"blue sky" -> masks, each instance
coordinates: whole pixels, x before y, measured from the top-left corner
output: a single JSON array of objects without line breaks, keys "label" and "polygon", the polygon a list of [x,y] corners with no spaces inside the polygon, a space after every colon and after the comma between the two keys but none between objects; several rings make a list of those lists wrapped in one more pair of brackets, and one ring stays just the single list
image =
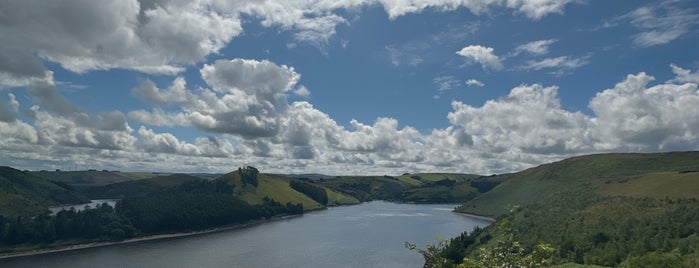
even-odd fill
[{"label": "blue sky", "polygon": [[699,4],[690,0],[642,1],[508,0],[447,1],[433,0],[385,1],[360,0],[330,1],[130,1],[54,1],[48,4],[30,1],[5,1],[0,6],[0,46],[0,164],[25,169],[114,169],[132,171],[225,172],[250,164],[270,173],[397,174],[408,172],[456,172],[488,174],[510,172],[575,155],[608,152],[655,152],[699,149],[699,53]]}]

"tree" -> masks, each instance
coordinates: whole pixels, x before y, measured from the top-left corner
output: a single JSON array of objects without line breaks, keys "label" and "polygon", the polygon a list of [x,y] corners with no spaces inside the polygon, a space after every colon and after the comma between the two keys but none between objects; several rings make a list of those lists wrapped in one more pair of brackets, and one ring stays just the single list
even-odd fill
[{"label": "tree", "polygon": [[415,245],[407,242],[405,243],[405,247],[411,250],[417,250],[425,260],[424,268],[487,268],[492,267],[515,268],[525,267],[529,268],[550,266],[552,263],[552,259],[555,249],[549,245],[541,243],[536,245],[530,250],[525,249],[519,242],[514,240],[512,232],[506,222],[501,225],[505,232],[504,238],[498,241],[496,246],[492,247],[480,247],[475,258],[464,258],[462,263],[456,264],[446,256],[446,249],[449,245],[449,242],[445,240],[441,241],[436,245],[427,245],[426,249],[417,249]]}]

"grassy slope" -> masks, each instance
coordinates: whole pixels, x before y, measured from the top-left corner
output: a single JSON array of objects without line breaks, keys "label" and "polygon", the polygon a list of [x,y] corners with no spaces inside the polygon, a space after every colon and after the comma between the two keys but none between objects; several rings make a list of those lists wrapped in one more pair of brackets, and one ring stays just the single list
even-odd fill
[{"label": "grassy slope", "polygon": [[611,196],[624,196],[643,197],[662,198],[669,197],[690,198],[699,196],[699,172],[684,173],[674,172],[655,172],[653,173],[648,173],[638,176],[622,177],[614,179],[600,179],[593,181],[592,185],[600,194]]},{"label": "grassy slope", "polygon": [[[526,170],[512,175],[511,179],[479,197],[464,204],[458,211],[477,214],[500,216],[500,221],[487,230],[488,235],[496,238],[502,235],[503,230],[499,223],[508,222],[515,231],[517,240],[529,246],[539,242],[549,243],[557,249],[557,261],[615,266],[633,257],[649,258],[666,257],[670,254],[681,254],[680,260],[691,267],[699,262],[699,254],[694,246],[699,240],[697,211],[699,204],[694,198],[699,198],[699,172],[685,172],[699,170],[699,152],[677,152],[650,154],[605,154],[576,157]],[[469,254],[474,255],[477,245],[468,249]],[[599,244],[595,240],[601,233],[603,238]],[[493,238],[485,246],[495,243]],[[564,267],[577,267],[574,263]]]},{"label": "grassy slope", "polygon": [[[452,202],[456,203],[466,201],[480,194],[477,189],[471,186],[469,182],[481,176],[470,174],[432,173],[421,173],[419,174],[407,174],[395,177],[389,176],[342,176],[331,179],[316,181],[315,184],[319,185],[354,196],[364,201],[368,200],[377,199],[424,203],[437,203]],[[446,186],[444,183],[450,181]]]},{"label": "grassy slope", "polygon": [[7,217],[12,217],[20,215],[34,215],[45,212],[50,205],[77,203],[86,202],[85,197],[71,190],[62,187],[54,183],[34,175],[30,173],[6,167],[0,167],[0,215]]},{"label": "grassy slope", "polygon": [[[645,179],[638,180],[635,187],[640,189],[642,184],[664,172],[677,173],[681,171],[699,170],[699,152],[674,152],[672,153],[642,154],[601,154],[576,157],[532,168],[513,174],[510,179],[488,192],[464,204],[459,210],[461,212],[492,216],[496,216],[506,213],[515,206],[523,206],[529,204],[558,192],[573,190],[579,188],[589,188],[594,184],[601,193],[612,184],[601,185],[598,181],[641,175],[648,173],[653,173],[657,175],[646,175]],[[692,184],[693,180],[689,179],[692,175],[687,175],[667,182]],[[697,193],[689,191],[697,186],[687,187],[680,185],[671,185],[670,188],[679,189],[689,195]],[[628,194],[632,189],[625,188]]]},{"label": "grassy slope", "polygon": [[[240,195],[241,199],[251,204],[260,204],[265,196],[282,203],[290,202],[293,203],[301,203],[306,210],[322,208],[322,205],[305,195],[293,189],[289,185],[289,178],[278,175],[260,173],[258,176],[258,186],[247,185],[243,185],[239,174],[236,170],[218,178],[236,186],[235,190],[236,194]],[[327,188],[329,203],[334,204],[354,204],[359,203],[357,199],[347,195],[332,190]]]},{"label": "grassy slope", "polygon": [[125,172],[103,171],[40,171],[36,172],[30,172],[33,174],[49,180],[65,183],[72,186],[81,187],[103,186],[105,185],[142,179],[150,178],[158,175],[145,172]]}]

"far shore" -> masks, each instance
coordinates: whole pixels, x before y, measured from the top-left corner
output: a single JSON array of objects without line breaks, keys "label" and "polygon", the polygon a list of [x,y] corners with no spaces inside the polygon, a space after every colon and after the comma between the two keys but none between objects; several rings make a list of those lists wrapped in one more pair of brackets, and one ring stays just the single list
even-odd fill
[{"label": "far shore", "polygon": [[245,223],[198,231],[152,235],[132,238],[120,241],[113,241],[95,242],[71,245],[56,247],[51,247],[19,252],[4,253],[0,253],[0,259],[36,255],[75,250],[108,246],[146,241],[182,237],[193,236],[212,233],[245,228],[254,226],[265,223],[284,220],[303,216],[303,214],[297,215],[290,215],[268,219],[255,220]]},{"label": "far shore", "polygon": [[[25,251],[4,253],[0,253],[0,259],[28,256],[84,249],[110,246],[115,245],[155,240],[174,238],[193,236],[251,227],[262,224],[290,219],[300,217],[307,213],[326,209],[329,207],[320,207],[304,211],[304,214],[281,216],[283,217],[274,217],[270,219],[259,219],[244,223],[197,231],[151,235],[132,238],[120,241],[112,241],[94,242],[52,247],[43,248]],[[453,213],[464,216],[486,220],[491,222],[495,222],[496,218],[467,213],[452,211]],[[353,206],[358,204],[349,204]],[[388,201],[396,203],[395,201]],[[403,203],[412,204],[407,202]],[[360,204],[365,202],[360,202]]]}]

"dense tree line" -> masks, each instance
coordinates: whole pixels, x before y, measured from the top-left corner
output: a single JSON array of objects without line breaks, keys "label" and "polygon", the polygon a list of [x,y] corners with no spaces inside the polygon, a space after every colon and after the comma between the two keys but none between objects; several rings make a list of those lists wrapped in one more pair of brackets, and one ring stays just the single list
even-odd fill
[{"label": "dense tree line", "polygon": [[269,197],[265,196],[263,200],[262,204],[257,206],[258,212],[259,217],[268,219],[276,215],[286,215],[303,214],[303,207],[301,203],[294,204],[290,202],[283,204]]},{"label": "dense tree line", "polygon": [[246,222],[252,220],[277,216],[299,214],[303,213],[303,205],[290,203],[283,204],[265,196],[261,205],[251,205],[233,196],[233,186],[223,181],[198,181],[188,183],[144,196],[127,197],[118,202],[114,208],[103,204],[94,209],[74,210],[63,210],[54,215],[45,214],[28,217],[7,218],[0,215],[0,248],[13,248],[19,244],[30,245],[49,244],[69,240],[75,242],[121,240],[143,235],[172,232],[193,231]]},{"label": "dense tree line", "polygon": [[[541,242],[546,243],[557,250],[552,258],[555,263],[571,262],[591,265],[633,267],[653,267],[652,263],[663,263],[662,267],[699,267],[696,256],[699,256],[699,205],[699,201],[695,199],[662,199],[627,197],[602,197],[588,189],[580,189],[575,191],[559,193],[552,197],[528,206],[514,209],[511,213],[499,219],[495,226],[499,223],[509,223],[514,239],[527,249],[531,249]],[[480,230],[454,238],[444,249],[442,254],[455,264],[461,263],[464,257],[475,257],[484,245],[492,244],[491,239],[501,239],[503,233],[496,228],[489,227],[484,230]]]},{"label": "dense tree line", "polygon": [[259,183],[258,178],[259,171],[256,167],[248,166],[244,168],[239,168],[239,172],[241,179],[242,184],[245,185],[249,184],[255,186],[253,187],[257,187]]},{"label": "dense tree line", "polygon": [[39,215],[32,217],[25,217],[19,216],[11,220],[0,215],[0,244],[8,246],[25,243],[31,244],[50,243],[63,239],[115,240],[119,240],[132,237],[136,234],[137,230],[132,226],[128,220],[115,213],[112,207],[106,204],[101,204],[97,208],[78,211],[73,209],[60,211],[55,215]]},{"label": "dense tree line", "polygon": [[234,198],[230,194],[216,193],[170,191],[142,197],[126,198],[117,203],[116,209],[120,215],[132,220],[134,226],[145,233],[152,233],[193,230],[198,230],[215,227],[227,224],[240,223],[252,219],[258,218],[257,210],[245,202]]},{"label": "dense tree line", "polygon": [[482,230],[477,228],[470,234],[465,233],[461,236],[448,241],[442,241],[436,245],[429,245],[424,249],[417,248],[416,245],[406,242],[405,247],[411,250],[417,250],[423,257],[425,261],[424,267],[435,268],[445,267],[454,268],[480,268],[503,267],[524,267],[528,268],[547,267],[553,265],[553,256],[556,250],[548,244],[539,243],[530,248],[526,248],[520,242],[515,240],[509,225],[506,221],[505,224],[500,224],[497,228],[503,232],[501,238],[496,241],[493,245],[480,247],[475,253],[470,256],[461,257],[457,260],[450,256],[450,251],[455,246],[460,247],[462,242],[467,244],[475,242],[475,239]]},{"label": "dense tree line", "polygon": [[294,180],[290,180],[290,187],[293,189],[306,195],[317,202],[325,206],[328,202],[328,197],[327,193],[325,189],[311,184]]}]

